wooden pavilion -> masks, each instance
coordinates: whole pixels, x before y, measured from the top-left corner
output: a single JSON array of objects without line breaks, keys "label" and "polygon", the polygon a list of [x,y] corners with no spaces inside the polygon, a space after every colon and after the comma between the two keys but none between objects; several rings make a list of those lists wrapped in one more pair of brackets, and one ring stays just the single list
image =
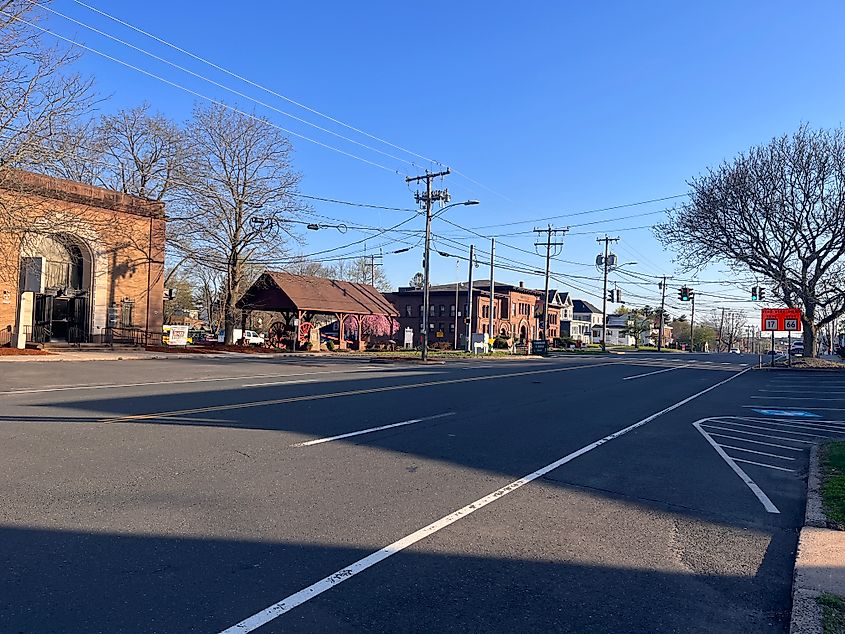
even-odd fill
[{"label": "wooden pavilion", "polygon": [[252,285],[235,305],[244,312],[244,322],[248,313],[255,310],[279,313],[284,321],[272,323],[268,334],[270,339],[293,338],[296,331],[299,335],[293,340],[303,344],[308,339],[315,317],[322,316],[332,317],[339,322],[339,346],[341,350],[347,347],[344,332],[344,320],[349,316],[357,316],[359,348],[363,344],[361,334],[361,317],[369,315],[383,315],[391,319],[399,316],[395,308],[375,287],[365,284],[278,272],[265,271]]}]

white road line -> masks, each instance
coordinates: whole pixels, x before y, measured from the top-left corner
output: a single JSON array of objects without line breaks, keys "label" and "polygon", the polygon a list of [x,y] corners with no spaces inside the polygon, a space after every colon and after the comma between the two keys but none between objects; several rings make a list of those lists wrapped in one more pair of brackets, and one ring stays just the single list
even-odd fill
[{"label": "white road line", "polygon": [[614,361],[599,363],[589,363],[584,365],[515,372],[503,374],[487,374],[479,376],[395,385],[310,395],[234,403],[230,404],[125,416],[101,420],[102,423],[115,423],[127,421],[158,419],[176,416],[221,411],[259,407],[281,404],[379,393],[444,385],[475,382],[525,376],[564,372],[610,365],[621,365],[621,363]]},{"label": "white road line", "polygon": [[762,434],[754,432],[749,432],[731,428],[720,427],[707,423],[702,424],[709,428],[717,429],[723,431],[729,431],[735,433],[739,433],[761,437],[764,437],[793,442],[808,444],[814,444],[814,441],[810,441],[766,434]]},{"label": "white road line", "polygon": [[737,447],[726,445],[719,445],[726,449],[741,451],[774,458],[793,461],[796,459],[792,457],[785,456],[752,450],[744,448]]},{"label": "white road line", "polygon": [[141,387],[161,385],[203,383],[233,381],[248,379],[271,378],[278,378],[316,375],[357,373],[368,372],[378,372],[378,370],[367,368],[365,369],[354,369],[285,374],[274,373],[270,374],[253,374],[237,376],[184,379],[118,384],[106,384],[80,385],[65,387],[51,387],[15,390],[0,392],[0,395],[9,395],[42,393],[64,391],[109,389],[135,387]]},{"label": "white road line", "polygon": [[280,381],[261,383],[255,383],[243,384],[242,387],[263,387],[267,386],[290,385],[316,382],[316,379],[301,379],[303,380],[285,381]]},{"label": "white road line", "polygon": [[313,598],[450,525],[584,454],[648,423],[665,414],[674,410],[738,377],[750,369],[746,368],[738,373],[637,422],[581,448],[463,507],[440,519],[347,566],[230,627],[221,634],[242,634],[251,632]]},{"label": "white road line", "polygon": [[637,375],[622,378],[626,381],[641,378],[653,375],[676,370],[682,369],[689,366],[685,365],[684,366],[674,367],[664,369]]},{"label": "white road line", "polygon": [[291,447],[304,447],[316,445],[333,441],[374,432],[387,429],[410,425],[416,423],[454,416],[455,412],[446,413],[399,422],[342,434],[330,437],[321,438],[299,443],[292,444]]},{"label": "white road line", "polygon": [[768,464],[751,461],[738,458],[734,458],[735,461],[754,465],[772,469],[789,472],[795,472],[795,470]]},{"label": "white road line", "polygon": [[731,468],[743,481],[755,495],[762,504],[767,512],[775,514],[781,513],[777,508],[762,490],[736,463],[707,432],[702,429],[701,423],[708,419],[703,419],[692,424]]},{"label": "white road line", "polygon": [[[793,431],[785,429],[773,429],[767,426],[753,425],[746,423],[741,423],[733,421],[719,421],[723,424],[762,430],[798,435],[821,438],[826,438],[829,437],[825,435],[803,432]],[[732,430],[741,433],[746,433],[739,430]]]},{"label": "white road line", "polygon": [[727,439],[737,440],[749,443],[785,449],[795,451],[804,451],[804,448],[799,448],[759,441],[717,433],[708,432],[712,437],[729,438]]}]

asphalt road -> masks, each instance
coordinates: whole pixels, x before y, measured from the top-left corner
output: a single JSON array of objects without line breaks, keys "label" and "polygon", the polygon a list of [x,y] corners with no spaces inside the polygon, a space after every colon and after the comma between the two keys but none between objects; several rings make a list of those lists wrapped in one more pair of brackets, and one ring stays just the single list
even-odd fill
[{"label": "asphalt road", "polygon": [[20,363],[0,365],[5,378],[0,393],[0,632],[327,632],[787,632],[792,565],[803,508],[808,445],[819,439],[845,434],[845,379],[836,375],[750,370],[751,357],[645,354],[419,366],[405,363],[378,365],[357,360],[181,360],[92,363]]}]

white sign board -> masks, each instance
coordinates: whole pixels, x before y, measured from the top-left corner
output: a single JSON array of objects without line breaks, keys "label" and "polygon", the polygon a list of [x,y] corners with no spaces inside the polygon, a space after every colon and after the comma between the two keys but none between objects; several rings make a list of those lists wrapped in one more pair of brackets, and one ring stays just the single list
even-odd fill
[{"label": "white sign board", "polygon": [[794,331],[798,330],[798,320],[794,319],[784,319],[784,329],[788,331]]},{"label": "white sign board", "polygon": [[412,329],[406,327],[404,331],[404,349],[413,349],[413,345],[414,335]]},{"label": "white sign board", "polygon": [[766,319],[765,322],[765,329],[768,330],[773,331],[777,330],[778,326],[778,320],[776,319]]},{"label": "white sign board", "polygon": [[176,345],[181,346],[187,345],[188,332],[189,328],[187,325],[174,325],[170,327],[168,344],[172,346]]}]

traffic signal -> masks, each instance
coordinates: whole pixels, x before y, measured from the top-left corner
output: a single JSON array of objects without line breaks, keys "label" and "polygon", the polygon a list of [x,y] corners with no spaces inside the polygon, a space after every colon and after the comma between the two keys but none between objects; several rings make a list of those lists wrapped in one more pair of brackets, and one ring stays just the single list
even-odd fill
[{"label": "traffic signal", "polygon": [[756,301],[759,299],[758,294],[758,288],[759,287],[755,286],[751,288],[751,295],[752,301]]},{"label": "traffic signal", "polygon": [[615,293],[613,289],[609,289],[611,290],[608,290],[608,298],[607,298],[609,302],[614,303],[615,301]]},{"label": "traffic signal", "polygon": [[616,297],[615,302],[618,303],[622,303],[622,294],[621,289],[615,289],[615,293]]},{"label": "traffic signal", "polygon": [[670,317],[668,313],[664,312],[662,314],[664,324],[667,325],[670,323]]},{"label": "traffic signal", "polygon": [[690,301],[691,291],[688,287],[684,286],[679,289],[679,294],[678,296],[680,301]]},{"label": "traffic signal", "polygon": [[765,296],[764,289],[763,287],[759,287],[758,290],[758,299],[761,301],[763,301]]}]

